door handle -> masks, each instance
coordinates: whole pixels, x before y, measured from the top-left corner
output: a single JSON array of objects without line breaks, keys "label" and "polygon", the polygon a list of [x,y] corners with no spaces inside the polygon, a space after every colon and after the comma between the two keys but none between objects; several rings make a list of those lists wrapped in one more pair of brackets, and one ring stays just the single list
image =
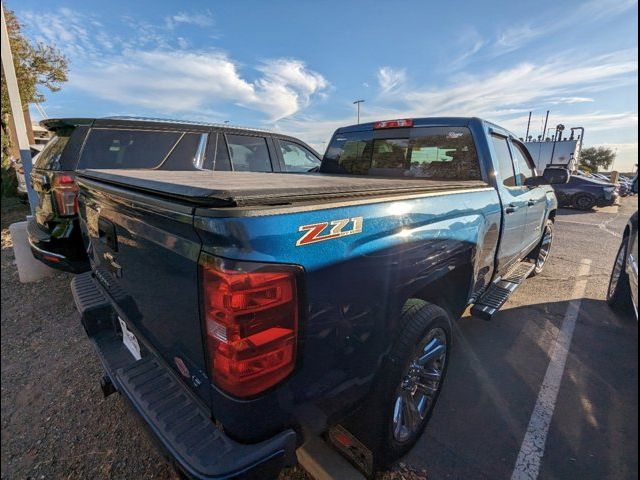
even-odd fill
[{"label": "door handle", "polygon": [[508,214],[514,213],[519,208],[514,204],[509,204],[505,210],[505,213]]}]

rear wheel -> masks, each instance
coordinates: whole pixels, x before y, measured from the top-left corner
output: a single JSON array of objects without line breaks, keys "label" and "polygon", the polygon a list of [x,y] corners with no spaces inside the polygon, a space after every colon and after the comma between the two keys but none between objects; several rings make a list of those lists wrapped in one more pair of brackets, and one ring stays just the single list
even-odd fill
[{"label": "rear wheel", "polygon": [[580,210],[590,210],[594,208],[596,204],[596,198],[589,194],[579,194],[574,196],[572,200],[572,205],[576,208]]},{"label": "rear wheel", "polygon": [[422,433],[430,417],[440,392],[446,374],[451,345],[451,328],[448,315],[442,308],[420,301],[409,305],[403,313],[401,334],[395,343],[381,372],[368,404],[358,415],[357,435],[364,445],[373,453],[375,468],[381,468],[393,462],[410,450]]},{"label": "rear wheel", "polygon": [[631,292],[629,278],[626,270],[627,244],[627,237],[624,237],[615,260],[612,272],[607,293],[607,301],[611,307],[619,311],[628,312],[632,312]]}]

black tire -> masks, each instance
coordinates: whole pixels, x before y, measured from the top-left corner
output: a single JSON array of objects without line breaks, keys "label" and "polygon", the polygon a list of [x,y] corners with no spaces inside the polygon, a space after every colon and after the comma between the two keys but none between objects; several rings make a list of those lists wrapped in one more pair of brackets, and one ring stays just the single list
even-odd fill
[{"label": "black tire", "polygon": [[[554,223],[551,219],[547,219],[545,223],[540,241],[534,250],[528,255],[528,259],[535,264],[535,267],[529,275],[529,277],[534,277],[542,272],[550,254],[553,240],[554,230]],[[550,238],[546,236],[550,234]]]},{"label": "black tire", "polygon": [[[421,301],[409,301],[403,311],[400,324],[401,332],[394,344],[376,380],[376,385],[365,402],[365,407],[359,410],[350,429],[373,454],[374,469],[384,468],[408,452],[419,438],[428,422],[438,398],[447,372],[452,339],[451,326],[448,314],[440,307]],[[420,355],[424,350],[419,350],[422,342],[429,338],[430,332],[443,332],[446,339],[446,347],[443,365],[437,388],[428,401],[428,408],[418,426],[409,437],[399,442],[394,436],[394,408],[407,371],[416,354]]]},{"label": "black tire", "polygon": [[[622,241],[617,253],[610,279],[607,291],[607,303],[615,310],[625,313],[632,313],[633,307],[631,296],[631,289],[628,275],[626,268],[628,237],[625,236]],[[617,268],[621,269],[616,272]]]},{"label": "black tire", "polygon": [[595,207],[596,203],[596,198],[590,194],[584,193],[575,195],[572,199],[572,204],[574,208],[585,211],[591,210]]}]

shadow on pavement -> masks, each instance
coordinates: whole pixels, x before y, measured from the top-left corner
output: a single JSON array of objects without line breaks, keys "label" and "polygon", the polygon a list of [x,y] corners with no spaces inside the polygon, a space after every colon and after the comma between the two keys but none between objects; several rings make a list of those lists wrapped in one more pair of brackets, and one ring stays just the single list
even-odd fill
[{"label": "shadow on pavement", "polygon": [[[403,461],[414,468],[425,468],[430,479],[497,479],[510,477],[549,362],[549,353],[570,301],[523,306],[502,311],[489,323],[467,316],[457,323],[449,372],[441,397],[424,435]],[[604,301],[584,298],[582,302],[553,417],[539,478],[566,479],[634,478],[637,473],[638,337],[636,320],[620,316],[612,312]]]}]

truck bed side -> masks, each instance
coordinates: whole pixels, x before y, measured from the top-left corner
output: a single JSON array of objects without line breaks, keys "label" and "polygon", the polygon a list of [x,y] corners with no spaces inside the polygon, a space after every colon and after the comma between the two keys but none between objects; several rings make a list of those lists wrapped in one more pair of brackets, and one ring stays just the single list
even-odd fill
[{"label": "truck bed side", "polygon": [[[377,202],[330,204],[306,208],[285,207],[264,212],[247,209],[230,218],[218,209],[197,209],[194,225],[203,242],[203,250],[223,258],[302,265],[305,270],[305,288],[308,311],[303,323],[299,367],[276,394],[290,399],[294,406],[322,399],[322,407],[328,415],[345,407],[352,398],[362,396],[400,327],[397,323],[402,307],[410,297],[430,300],[450,310],[454,319],[458,317],[471,298],[478,295],[491,280],[500,227],[501,211],[497,193],[492,187],[470,192],[453,190],[445,193],[403,198],[388,198]],[[255,401],[255,407],[235,416],[233,408],[220,410],[224,424],[246,435],[262,422],[261,413],[268,407],[272,418],[287,418],[289,406],[273,401],[272,394]],[[362,232],[335,239],[296,246],[304,232],[301,227],[357,217],[362,218]],[[226,403],[224,394],[214,389],[213,403],[218,405]]]}]

